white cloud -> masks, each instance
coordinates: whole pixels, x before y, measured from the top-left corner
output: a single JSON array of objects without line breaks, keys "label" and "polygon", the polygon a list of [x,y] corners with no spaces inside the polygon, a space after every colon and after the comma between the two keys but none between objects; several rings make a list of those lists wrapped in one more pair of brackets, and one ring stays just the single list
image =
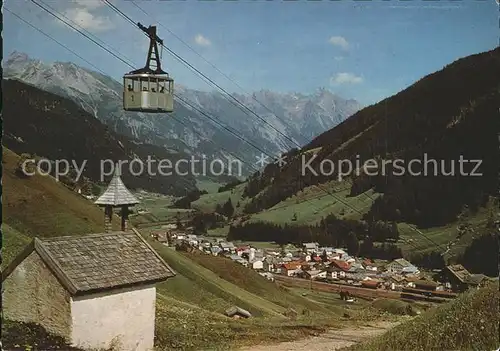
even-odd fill
[{"label": "white cloud", "polygon": [[339,73],[335,76],[330,79],[330,83],[333,85],[346,84],[358,84],[363,82],[363,78],[355,75],[351,73],[347,73],[343,72],[344,73]]},{"label": "white cloud", "polygon": [[98,0],[73,0],[72,2],[76,4],[79,7],[88,9],[93,10],[91,9],[96,9],[105,5],[106,5],[104,1]]},{"label": "white cloud", "polygon": [[347,40],[344,37],[340,36],[332,36],[331,38],[330,36],[329,42],[330,44],[341,47],[342,49],[346,50],[349,48],[349,44]]},{"label": "white cloud", "polygon": [[[115,27],[112,21],[109,17],[101,15],[102,8],[106,7],[106,3],[101,0],[71,0],[66,2],[67,8],[62,13],[66,18],[75,23],[80,27],[86,30],[96,32],[109,30]],[[55,20],[59,25],[66,26],[60,20],[56,19]],[[110,2],[114,2],[114,0],[107,0]]]},{"label": "white cloud", "polygon": [[196,44],[200,45],[201,46],[209,46],[211,45],[211,41],[203,36],[204,35],[199,34],[197,36],[196,34],[195,40]]},{"label": "white cloud", "polygon": [[[110,29],[114,27],[114,26],[110,18],[108,17],[101,16],[91,13],[88,8],[72,8],[65,11],[64,14],[67,18],[79,25],[82,28],[91,31],[105,31]],[[80,0],[83,2],[85,0]]]}]

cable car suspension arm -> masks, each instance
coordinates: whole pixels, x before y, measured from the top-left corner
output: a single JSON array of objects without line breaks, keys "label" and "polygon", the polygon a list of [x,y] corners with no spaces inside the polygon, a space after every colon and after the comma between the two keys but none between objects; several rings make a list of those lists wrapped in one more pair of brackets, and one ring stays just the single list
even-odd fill
[{"label": "cable car suspension arm", "polygon": [[150,43],[145,67],[133,72],[136,73],[143,73],[164,74],[168,74],[162,70],[161,66],[161,62],[158,47],[158,43],[163,48],[163,41],[156,33],[156,26],[152,26],[146,27],[140,23],[137,23],[137,27],[147,34],[150,39]]}]

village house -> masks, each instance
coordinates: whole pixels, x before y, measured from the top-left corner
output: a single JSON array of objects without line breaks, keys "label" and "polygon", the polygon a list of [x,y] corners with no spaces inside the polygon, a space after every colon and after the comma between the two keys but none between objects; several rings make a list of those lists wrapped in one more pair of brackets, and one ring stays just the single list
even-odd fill
[{"label": "village house", "polygon": [[366,260],[363,260],[363,264],[365,269],[371,271],[375,272],[378,271],[378,267],[372,261],[368,259],[364,259]]},{"label": "village house", "polygon": [[194,234],[195,230],[194,231],[194,227],[188,227],[184,229],[184,230],[187,235],[192,234]]},{"label": "village house", "polygon": [[332,260],[326,269],[327,272],[330,273],[332,279],[344,279],[346,276],[346,272],[348,272],[350,268],[350,264],[346,262],[338,260]]},{"label": "village house", "polygon": [[254,258],[254,259],[249,261],[249,265],[250,264],[252,269],[257,270],[263,270],[264,268],[263,264],[263,260],[259,258]]},{"label": "village house", "polygon": [[172,238],[177,239],[179,241],[186,240],[187,238],[187,234],[186,234],[182,232],[175,232],[172,234]]},{"label": "village house", "polygon": [[274,281],[275,279],[273,275],[274,274],[272,274],[268,272],[260,272],[259,275],[260,275],[271,281]]},{"label": "village house", "polygon": [[346,254],[345,255],[341,255],[341,256],[340,260],[343,261],[347,262],[347,263],[351,264],[357,261],[356,260],[355,258],[350,256]]},{"label": "village house", "polygon": [[398,258],[400,259],[396,259],[387,265],[386,270],[391,273],[402,274],[415,274],[419,273],[419,269],[408,261],[402,258]]},{"label": "village house", "polygon": [[323,253],[326,253],[327,256],[330,256],[334,254],[335,250],[334,248],[330,247],[320,247],[318,250],[318,254],[321,255],[323,255]]},{"label": "village house", "polygon": [[435,291],[439,285],[439,284],[433,281],[421,279],[413,282],[408,283],[409,286],[418,289],[422,290]]},{"label": "village house", "polygon": [[310,279],[327,278],[327,271],[325,270],[307,270],[309,271],[304,271],[302,277],[306,279]]},{"label": "village house", "polygon": [[218,246],[212,246],[210,249],[211,254],[214,256],[218,256],[222,251],[222,249]]},{"label": "village house", "polygon": [[281,266],[281,272],[285,275],[290,277],[295,275],[301,272],[302,271],[300,267],[301,267],[302,263],[300,262],[288,262],[290,263],[286,263]]},{"label": "village house", "polygon": [[239,256],[235,254],[231,254],[233,255],[226,256],[230,259],[235,262],[237,262],[243,259]]},{"label": "village house", "polygon": [[322,258],[319,256],[313,256],[311,259],[312,262],[319,263],[323,262]]},{"label": "village house", "polygon": [[241,247],[237,247],[236,250],[237,255],[241,256],[244,253],[249,254],[250,246],[239,246]]},{"label": "village house", "polygon": [[409,282],[408,281],[405,276],[394,274],[387,277],[386,280],[388,287],[392,290],[399,290],[407,286]]},{"label": "village house", "polygon": [[115,342],[124,351],[152,351],[154,341],[156,292],[155,284],[174,276],[174,272],[137,232],[108,232],[107,233],[49,238],[36,238],[13,261],[2,273],[3,292],[2,292],[4,317],[12,320],[37,323],[48,331],[63,337],[76,347],[98,349],[107,348]]},{"label": "village house", "polygon": [[303,270],[312,270],[319,269],[323,267],[323,265],[322,263],[318,263],[313,261],[309,262],[304,263],[301,267],[302,269]]},{"label": "village house", "polygon": [[186,238],[186,242],[187,241],[189,245],[196,246],[198,246],[199,240],[200,239],[196,236],[198,235],[188,234]]},{"label": "village house", "polygon": [[331,266],[326,269],[327,273],[329,273],[331,278],[335,280],[345,279],[346,277],[346,273],[336,267],[331,267]]},{"label": "village house", "polygon": [[363,279],[361,282],[361,286],[365,288],[377,289],[381,287],[383,284],[382,282],[378,280],[368,279]]},{"label": "village house", "polygon": [[232,260],[232,261],[240,264],[244,266],[244,267],[248,267],[249,266],[249,262],[236,254],[226,254],[228,255],[227,257]]},{"label": "village house", "polygon": [[470,277],[470,272],[466,268],[459,264],[454,265],[448,265],[443,273],[445,281],[445,286],[452,289],[452,290],[457,292],[461,292],[465,291],[468,287],[466,280],[469,275]]},{"label": "village house", "polygon": [[337,259],[344,259],[347,255],[346,251],[342,249],[334,249],[332,255],[338,257]]},{"label": "village house", "polygon": [[303,245],[304,251],[309,254],[316,252],[316,253],[318,252],[319,244],[317,243],[306,243],[304,244]]},{"label": "village house", "polygon": [[236,249],[233,243],[231,242],[220,242],[219,245],[223,252],[234,253],[236,253]]},{"label": "village house", "polygon": [[484,281],[488,281],[488,277],[482,274],[471,274],[466,268],[459,264],[447,266],[443,273],[444,274],[445,286],[457,292],[462,292],[470,288],[477,288],[483,285]]},{"label": "village house", "polygon": [[478,289],[483,286],[490,280],[490,278],[483,274],[471,274],[471,275],[467,277],[465,282],[468,286],[470,288],[474,288]]},{"label": "village house", "polygon": [[167,246],[169,245],[168,233],[164,230],[156,230],[151,233],[151,236],[158,241],[163,244]]},{"label": "village house", "polygon": [[205,253],[210,253],[211,245],[211,243],[209,242],[202,242],[199,246],[198,248],[199,250],[204,252]]},{"label": "village house", "polygon": [[363,272],[365,271],[365,267],[359,262],[352,262],[350,265],[348,272],[354,273],[359,272]]},{"label": "village house", "polygon": [[279,258],[271,256],[266,256],[263,262],[263,269],[268,272],[277,272],[278,265],[281,263]]}]

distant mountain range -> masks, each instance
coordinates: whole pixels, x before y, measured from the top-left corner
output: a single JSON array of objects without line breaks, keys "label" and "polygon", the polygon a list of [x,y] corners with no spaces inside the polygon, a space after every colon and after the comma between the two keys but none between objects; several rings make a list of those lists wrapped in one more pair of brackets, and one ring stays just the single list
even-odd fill
[{"label": "distant mountain range", "polygon": [[248,95],[232,95],[269,123],[263,122],[253,115],[234,106],[228,97],[218,92],[205,92],[188,89],[177,85],[176,90],[179,96],[197,108],[186,107],[179,101],[175,102],[175,111],[173,116],[183,122],[185,126],[166,115],[162,116],[122,111],[122,84],[112,78],[69,62],[46,63],[29,57],[24,53],[12,52],[3,63],[4,78],[12,78],[71,99],[76,102],[84,109],[117,132],[141,141],[178,151],[198,155],[216,156],[224,155],[239,158],[254,165],[256,157],[260,152],[208,119],[195,109],[201,110],[245,139],[272,155],[276,155],[298,145],[305,145],[316,136],[340,123],[360,109],[360,105],[356,100],[342,98],[324,89],[319,89],[311,95],[306,95],[295,93],[282,94],[264,90]]}]

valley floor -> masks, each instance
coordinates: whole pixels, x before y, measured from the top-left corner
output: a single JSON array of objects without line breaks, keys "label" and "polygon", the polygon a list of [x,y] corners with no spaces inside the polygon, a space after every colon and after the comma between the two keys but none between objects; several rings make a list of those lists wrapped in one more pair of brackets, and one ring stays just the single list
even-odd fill
[{"label": "valley floor", "polygon": [[242,348],[238,351],[307,351],[311,350],[320,351],[326,351],[339,350],[345,347],[351,346],[360,342],[381,334],[400,323],[401,322],[388,322],[384,321],[372,325],[338,330],[338,329],[331,330],[321,335],[295,341],[285,342],[274,345],[261,345]]}]

